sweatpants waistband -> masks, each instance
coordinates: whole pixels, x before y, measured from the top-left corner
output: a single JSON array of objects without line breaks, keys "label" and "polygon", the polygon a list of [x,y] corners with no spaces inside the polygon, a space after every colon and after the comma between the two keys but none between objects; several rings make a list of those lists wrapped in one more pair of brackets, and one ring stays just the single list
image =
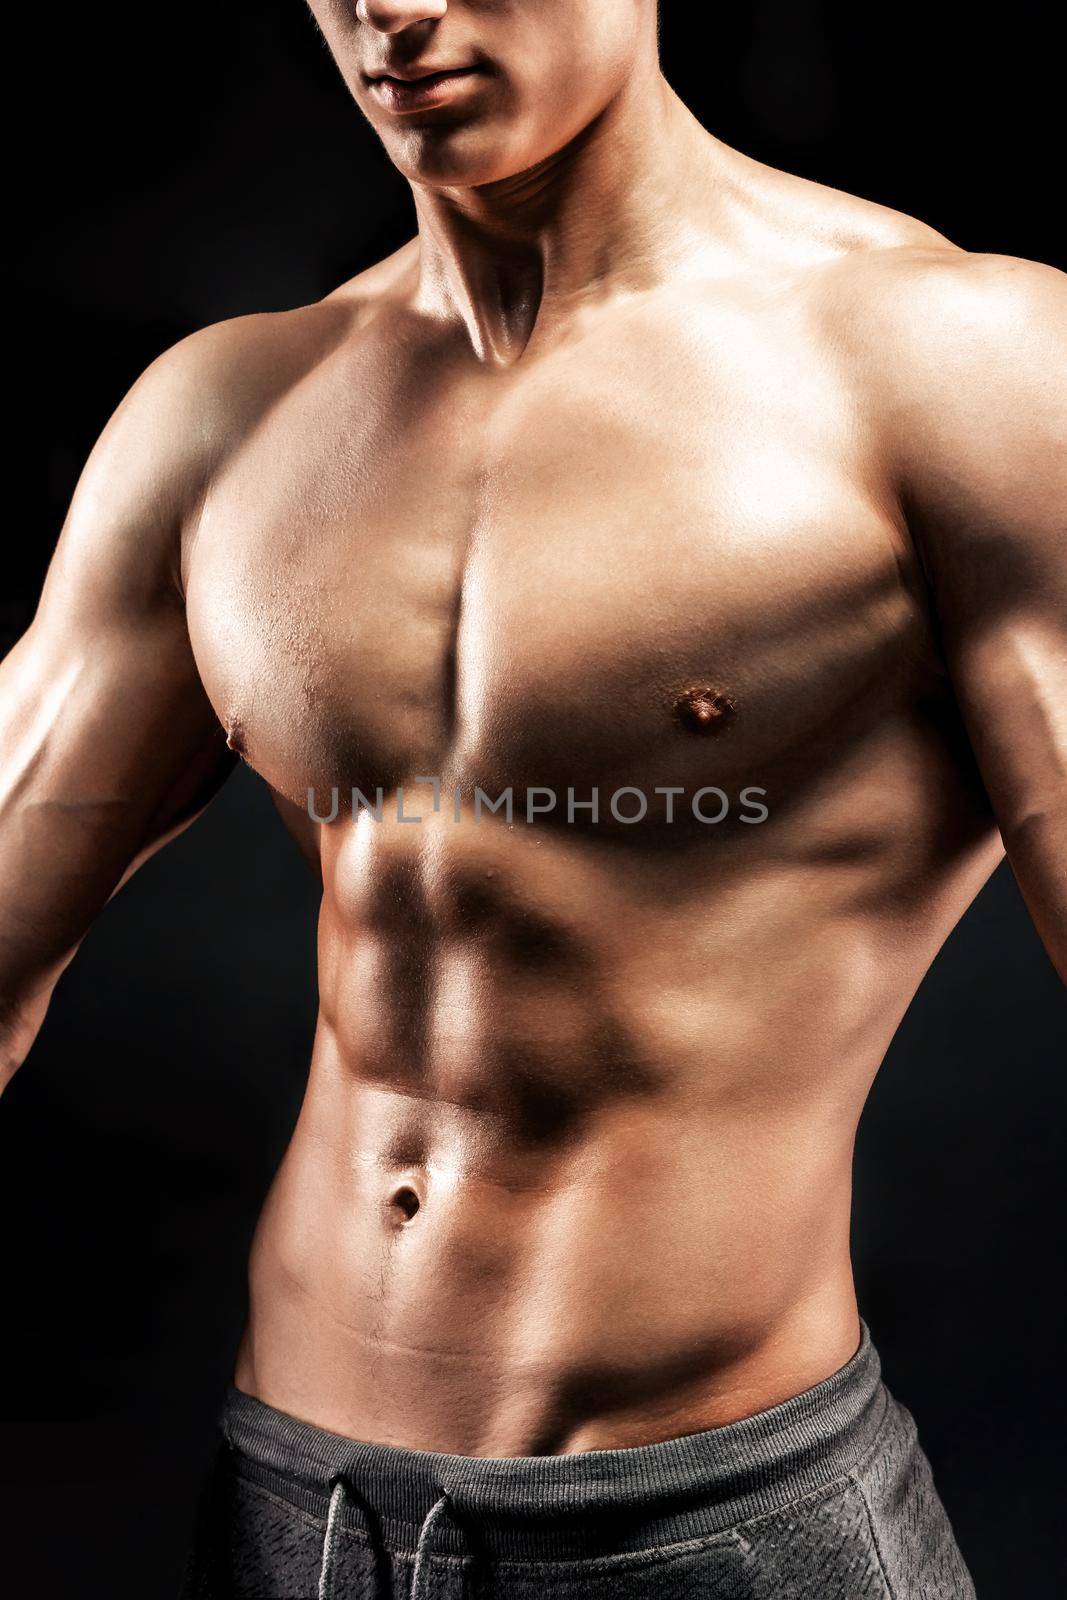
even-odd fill
[{"label": "sweatpants waistband", "polygon": [[[864,1324],[859,1351],[845,1367],[816,1386],[771,1409],[736,1423],[646,1446],[545,1456],[500,1458],[468,1457],[358,1442],[318,1429],[231,1387],[220,1423],[240,1473],[315,1516],[326,1518],[340,1483],[344,1526],[368,1527],[387,1548],[406,1549],[434,1513],[434,1549],[449,1554],[479,1553],[504,1560],[561,1560],[640,1550],[713,1535],[795,1501],[854,1470],[874,1444],[891,1402],[882,1384],[879,1359]],[[444,1497],[448,1515],[436,1515]]]}]

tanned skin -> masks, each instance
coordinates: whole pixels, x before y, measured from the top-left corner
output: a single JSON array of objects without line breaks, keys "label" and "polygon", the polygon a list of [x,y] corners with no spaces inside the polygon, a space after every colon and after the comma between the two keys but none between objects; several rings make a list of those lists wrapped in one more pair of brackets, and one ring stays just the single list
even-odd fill
[{"label": "tanned skin", "polygon": [[[761,166],[703,132],[659,75],[653,0],[315,0],[312,8],[349,87],[416,196],[418,239],[312,307],[234,320],[195,335],[156,361],[117,411],[86,467],[33,624],[0,673],[0,988],[7,1073],[25,1057],[59,973],[120,880],[202,809],[240,756],[264,779],[321,878],[320,1017],[304,1107],[258,1228],[237,1385],[311,1424],[370,1441],[482,1456],[636,1445],[718,1425],[777,1403],[847,1363],[860,1337],[848,1248],[852,1141],[865,1096],[902,1013],[947,934],[1006,850],[1053,962],[1067,973],[1067,287],[1051,268],[964,253],[917,221]],[[521,814],[531,787],[602,794],[602,817]],[[707,827],[654,790],[716,784],[733,799],[729,817]],[[617,823],[606,802],[624,784],[654,798],[642,823]],[[474,788],[517,794],[517,817],[474,811]],[[386,793],[383,820],[346,811],[350,788]],[[767,821],[746,825],[736,799],[745,785],[766,790]],[[331,824],[308,818],[309,787],[322,814],[336,785],[343,805]],[[417,777],[445,785],[439,813]]]}]

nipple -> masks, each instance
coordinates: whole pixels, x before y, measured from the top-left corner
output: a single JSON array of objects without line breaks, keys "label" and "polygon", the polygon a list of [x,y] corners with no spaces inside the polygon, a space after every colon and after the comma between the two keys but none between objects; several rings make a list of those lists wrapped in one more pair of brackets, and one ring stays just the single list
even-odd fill
[{"label": "nipple", "polygon": [[736,705],[731,695],[725,691],[709,686],[698,686],[685,691],[675,702],[674,712],[682,726],[692,733],[705,734],[717,732],[735,713]]},{"label": "nipple", "polygon": [[404,1222],[410,1222],[420,1208],[420,1198],[412,1187],[406,1185],[399,1188],[392,1197],[391,1204],[395,1211],[399,1213]]},{"label": "nipple", "polygon": [[227,728],[226,744],[228,749],[243,756],[244,752],[244,733],[240,721],[234,720]]}]

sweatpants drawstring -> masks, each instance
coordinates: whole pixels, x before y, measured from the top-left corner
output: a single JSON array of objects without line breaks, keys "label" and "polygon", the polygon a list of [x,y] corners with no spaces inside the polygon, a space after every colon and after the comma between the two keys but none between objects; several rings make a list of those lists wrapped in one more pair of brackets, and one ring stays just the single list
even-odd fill
[{"label": "sweatpants drawstring", "polygon": [[323,1550],[323,1554],[318,1589],[318,1600],[333,1600],[333,1581],[336,1568],[340,1529],[345,1499],[345,1486],[342,1479],[337,1479],[331,1494]]},{"label": "sweatpants drawstring", "polygon": [[436,1525],[449,1505],[449,1496],[444,1493],[433,1506],[424,1519],[417,1544],[415,1565],[412,1582],[411,1600],[431,1600],[431,1563],[433,1536]]},{"label": "sweatpants drawstring", "polygon": [[[318,1588],[318,1600],[342,1600],[335,1592],[335,1577],[338,1570],[339,1539],[346,1497],[345,1481],[339,1478],[333,1485],[329,1505]],[[432,1507],[423,1522],[418,1539],[410,1600],[431,1600],[431,1561],[434,1531],[438,1522],[450,1505],[449,1496],[444,1493]]]}]

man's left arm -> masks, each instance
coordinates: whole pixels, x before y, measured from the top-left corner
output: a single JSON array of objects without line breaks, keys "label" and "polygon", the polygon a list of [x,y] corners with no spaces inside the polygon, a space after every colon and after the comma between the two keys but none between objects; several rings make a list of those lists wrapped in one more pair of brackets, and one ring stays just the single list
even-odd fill
[{"label": "man's left arm", "polygon": [[1057,970],[1067,983],[1067,277],[1049,268],[1001,257],[949,257],[943,271],[926,275],[909,319],[892,423],[900,459],[902,504],[929,577],[947,668],[1008,854],[1033,919]]}]

